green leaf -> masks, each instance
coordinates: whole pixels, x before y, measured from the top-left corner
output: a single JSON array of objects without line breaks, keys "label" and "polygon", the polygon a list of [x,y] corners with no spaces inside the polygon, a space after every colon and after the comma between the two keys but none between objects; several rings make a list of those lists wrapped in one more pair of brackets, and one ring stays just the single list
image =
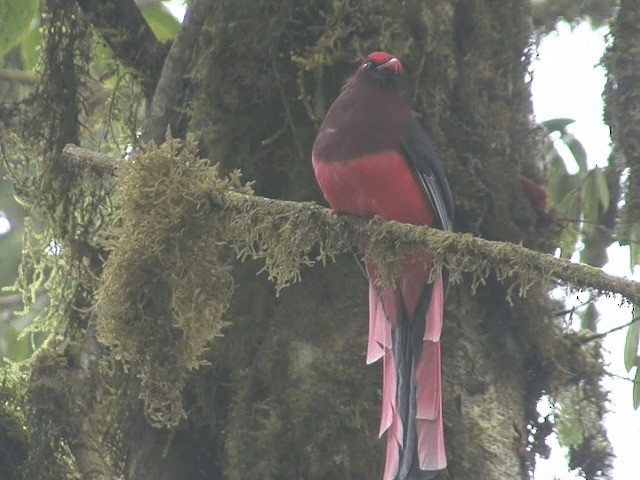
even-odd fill
[{"label": "green leaf", "polygon": [[593,170],[596,184],[595,186],[602,210],[605,211],[609,209],[610,203],[610,194],[605,173],[602,168],[596,168]]},{"label": "green leaf", "polygon": [[541,125],[550,133],[558,131],[559,132],[564,132],[567,126],[575,122],[575,119],[565,118],[556,118],[541,122]]},{"label": "green leaf", "polygon": [[584,172],[588,170],[587,156],[587,152],[582,144],[574,135],[570,133],[566,133],[560,138],[567,146],[571,152],[577,164],[580,171]]},{"label": "green leaf", "polygon": [[640,238],[640,225],[634,225],[627,234],[624,239],[621,239],[620,242],[623,245],[627,244],[630,248],[630,267],[632,271],[636,265],[640,265],[640,243],[636,240]]},{"label": "green leaf", "polygon": [[561,182],[566,181],[565,178],[569,176],[564,162],[560,156],[557,153],[550,158],[549,179],[547,188],[548,196],[548,200],[551,204],[556,205],[560,202],[562,198],[560,190],[561,186]]},{"label": "green leaf", "polygon": [[21,361],[29,358],[31,351],[29,339],[19,337],[21,331],[10,324],[7,325],[0,327],[0,358],[5,357],[13,361]]},{"label": "green leaf", "polygon": [[588,172],[585,178],[582,189],[582,210],[584,223],[583,230],[588,233],[593,231],[598,222],[600,210],[600,197],[597,190],[598,188],[595,170],[593,170]]},{"label": "green leaf", "polygon": [[638,356],[638,348],[640,340],[640,322],[634,322],[628,328],[625,342],[624,353],[624,365],[628,373],[636,363]]},{"label": "green leaf", "polygon": [[30,71],[34,69],[39,59],[39,48],[42,43],[43,39],[41,28],[34,26],[24,38],[21,44],[21,53],[24,64],[24,70]]},{"label": "green leaf", "polygon": [[640,367],[637,367],[636,370],[635,379],[634,377],[633,393],[632,398],[633,396],[633,405],[636,410],[640,407]]},{"label": "green leaf", "polygon": [[631,242],[629,243],[630,253],[630,268],[632,271],[635,267],[635,266],[639,264],[640,260],[640,245],[637,245],[639,244],[635,242]]},{"label": "green leaf", "polygon": [[156,36],[160,40],[167,40],[175,38],[180,28],[180,22],[161,4],[151,4],[151,5],[141,8],[143,14],[149,25]]},{"label": "green leaf", "polygon": [[39,0],[0,0],[0,30],[0,59],[12,48],[21,42],[24,37],[30,32],[32,23],[38,11]]},{"label": "green leaf", "polygon": [[576,175],[572,175],[561,178],[558,186],[557,195],[560,200],[557,205],[558,211],[564,215],[569,221],[576,222],[579,220],[582,212],[582,208],[581,189],[578,183],[578,179]]},{"label": "green leaf", "polygon": [[[579,196],[580,190],[579,179],[577,175],[566,174],[559,177],[553,184],[553,188],[550,188],[550,197],[553,202],[554,203],[559,206],[571,197]],[[572,218],[577,219],[577,215]]]},{"label": "green leaf", "polygon": [[570,259],[576,249],[576,244],[580,236],[580,233],[573,223],[568,225],[563,230],[560,248],[560,258],[565,259]]},{"label": "green leaf", "polygon": [[569,175],[566,164],[555,148],[554,146],[553,149],[554,154],[550,159],[550,171],[549,173],[551,181],[558,178]]}]

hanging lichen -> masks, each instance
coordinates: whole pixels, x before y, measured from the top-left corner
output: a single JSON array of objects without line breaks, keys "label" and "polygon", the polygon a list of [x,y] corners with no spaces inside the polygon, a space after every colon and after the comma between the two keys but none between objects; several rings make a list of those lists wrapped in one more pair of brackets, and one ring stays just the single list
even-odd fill
[{"label": "hanging lichen", "polygon": [[[92,363],[99,352],[99,347],[85,345],[93,336],[91,324],[94,296],[105,255],[103,241],[113,219],[110,195],[113,180],[108,173],[70,162],[62,153],[64,146],[70,142],[79,144],[92,134],[82,125],[86,120],[91,47],[96,45],[86,22],[75,3],[53,0],[43,5],[41,23],[45,41],[42,50],[42,72],[34,95],[16,106],[9,127],[17,134],[4,137],[8,154],[3,156],[19,197],[29,213],[24,225],[23,253],[19,279],[15,288],[22,293],[25,312],[34,318],[23,334],[37,334],[39,343],[45,340],[31,359],[15,368],[21,375],[23,394],[14,398],[25,412],[23,432],[28,441],[28,457],[19,468],[23,478],[79,478],[83,462],[90,462],[87,444],[99,437],[101,445],[100,460],[114,471],[122,452],[116,453],[119,433],[113,419],[120,413],[114,406],[112,393],[122,386],[106,370],[116,368],[112,359],[105,359],[102,365],[105,375],[101,377]],[[92,472],[99,473],[98,464],[92,464]]]}]

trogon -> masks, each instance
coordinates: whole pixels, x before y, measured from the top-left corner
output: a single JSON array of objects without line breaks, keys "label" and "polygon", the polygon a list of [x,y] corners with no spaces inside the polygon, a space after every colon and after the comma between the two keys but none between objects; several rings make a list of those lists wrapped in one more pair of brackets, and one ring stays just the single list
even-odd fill
[{"label": "trogon", "polygon": [[[442,164],[410,105],[401,97],[400,86],[403,66],[395,56],[384,52],[374,52],[367,56],[356,71],[345,83],[340,94],[328,111],[313,146],[312,164],[319,187],[332,210],[377,220],[390,220],[451,230],[454,212],[452,195]],[[402,259],[395,286],[381,286],[376,265],[368,261],[366,268],[369,284],[369,329],[367,364],[383,358],[383,386],[380,437],[386,432],[386,449],[383,480],[429,479],[447,466],[443,433],[440,336],[442,328],[445,285],[443,271],[433,272],[434,260],[429,250],[407,255]]]}]

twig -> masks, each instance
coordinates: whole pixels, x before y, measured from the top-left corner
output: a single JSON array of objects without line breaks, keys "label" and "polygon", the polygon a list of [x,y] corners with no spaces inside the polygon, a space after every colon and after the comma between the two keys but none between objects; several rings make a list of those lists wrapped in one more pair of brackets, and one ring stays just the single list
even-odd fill
[{"label": "twig", "polygon": [[3,80],[16,82],[29,84],[33,84],[37,83],[38,79],[37,75],[31,72],[15,69],[2,69],[0,72],[0,80]]},{"label": "twig", "polygon": [[593,298],[589,298],[589,299],[581,303],[570,308],[554,312],[554,317],[562,317],[566,315],[570,315],[573,316],[573,315],[577,310],[590,304],[597,300]]},{"label": "twig", "polygon": [[77,168],[94,172],[99,175],[109,176],[113,176],[117,167],[117,162],[114,158],[104,154],[96,152],[71,144],[67,144],[63,151],[63,160],[71,163]]},{"label": "twig", "polygon": [[99,419],[95,409],[96,397],[95,393],[98,389],[97,373],[99,362],[103,354],[102,348],[97,341],[95,327],[96,319],[94,313],[89,316],[89,322],[85,332],[85,337],[80,350],[77,363],[70,373],[80,376],[82,380],[81,384],[84,392],[76,398],[79,415],[74,424],[78,434],[69,445],[78,465],[78,469],[84,477],[99,480],[111,480],[117,477],[111,465],[106,461],[100,436],[96,429]]},{"label": "twig", "polygon": [[606,374],[611,377],[630,382],[633,384],[635,384],[639,382],[632,378],[610,372],[606,370],[605,369]]},{"label": "twig", "polygon": [[16,305],[22,303],[22,298],[23,298],[21,294],[15,294],[1,295],[0,293],[0,308],[3,308],[7,306],[11,306]]},{"label": "twig", "polygon": [[610,334],[615,332],[626,328],[639,321],[640,321],[640,317],[636,317],[630,321],[622,325],[617,326],[603,332],[601,332],[584,337],[581,339],[581,343],[587,343],[595,340],[600,339]]},{"label": "twig", "polygon": [[277,86],[279,90],[281,101],[284,108],[286,120],[288,124],[301,160],[304,160],[305,156],[304,150],[302,147],[294,121],[289,107],[289,103],[286,96],[284,88],[278,69],[277,62],[272,58],[272,67],[275,74]]},{"label": "twig", "polygon": [[193,0],[188,6],[181,30],[172,45],[163,65],[159,80],[152,99],[146,126],[142,136],[142,141],[146,143],[152,140],[157,144],[163,143],[168,127],[172,127],[173,132],[178,131],[174,128],[179,119],[178,100],[183,92],[186,73],[190,63],[211,2],[207,0]]}]

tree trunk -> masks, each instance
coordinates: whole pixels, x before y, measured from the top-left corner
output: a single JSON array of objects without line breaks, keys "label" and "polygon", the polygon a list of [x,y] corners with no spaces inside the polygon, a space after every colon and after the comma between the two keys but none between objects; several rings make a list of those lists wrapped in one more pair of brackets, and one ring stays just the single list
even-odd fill
[{"label": "tree trunk", "polygon": [[[345,10],[321,2],[313,9],[295,2],[270,3],[268,17],[260,3],[249,1],[217,6],[209,24],[216,26],[202,43],[211,47],[196,115],[210,157],[222,159],[227,168],[241,168],[248,179],[255,181],[257,194],[296,200],[319,199],[318,190],[311,175],[309,152],[319,122],[357,60],[370,51],[385,48],[400,57],[408,74],[406,94],[421,117],[445,163],[457,203],[456,229],[549,250],[554,234],[539,226],[536,213],[522,192],[519,178],[525,175],[541,183],[527,76],[531,32],[529,2],[467,1],[360,2]],[[222,457],[227,478],[376,478],[380,473],[382,440],[375,440],[379,418],[381,367],[364,365],[367,309],[365,279],[349,257],[302,272],[302,282],[275,297],[272,288],[250,268],[236,268],[237,289],[229,317],[233,324],[212,348],[211,361],[231,373]],[[528,336],[549,313],[544,290],[530,291],[534,299],[505,301],[507,287],[494,279],[476,289],[470,277],[451,288],[447,301],[443,347],[445,429],[451,478],[500,479],[527,478],[532,464],[525,451],[527,432],[540,391],[533,385],[537,338],[527,348]]]}]

